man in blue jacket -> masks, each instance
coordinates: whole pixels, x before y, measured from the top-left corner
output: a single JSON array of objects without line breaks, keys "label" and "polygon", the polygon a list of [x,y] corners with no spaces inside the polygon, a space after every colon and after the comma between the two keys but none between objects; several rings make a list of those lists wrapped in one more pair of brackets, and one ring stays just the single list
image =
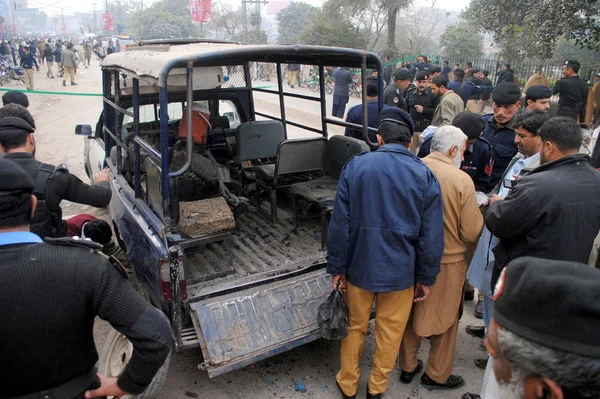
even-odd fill
[{"label": "man in blue jacket", "polygon": [[341,343],[341,368],[336,377],[343,398],[355,398],[360,375],[358,367],[368,326],[372,304],[376,301],[376,351],[367,391],[367,398],[381,398],[389,383],[389,373],[393,370],[413,302],[424,301],[439,272],[444,245],[443,207],[440,186],[433,172],[418,158],[408,150],[414,134],[414,124],[406,111],[389,107],[381,112],[377,138],[381,148],[374,152],[357,155],[348,162],[341,174],[332,215],[328,239],[327,272],[331,274],[334,289],[338,284],[346,294],[345,299],[349,309],[348,336]]},{"label": "man in blue jacket", "polygon": [[349,100],[349,87],[353,82],[352,73],[345,68],[340,67],[334,70],[333,76],[334,80],[333,105],[332,110],[332,116],[343,118],[347,104]]},{"label": "man in blue jacket", "polygon": [[[368,126],[377,129],[379,120],[378,97],[378,82],[376,76],[371,76],[367,78],[367,87],[366,85],[367,94]],[[349,108],[347,115],[346,122],[363,125],[363,108],[362,103]],[[362,130],[350,128],[345,128],[345,136],[354,138],[364,140],[363,134]],[[369,138],[373,143],[377,143],[376,133],[372,132],[369,132]],[[371,149],[376,150],[377,146]]]}]

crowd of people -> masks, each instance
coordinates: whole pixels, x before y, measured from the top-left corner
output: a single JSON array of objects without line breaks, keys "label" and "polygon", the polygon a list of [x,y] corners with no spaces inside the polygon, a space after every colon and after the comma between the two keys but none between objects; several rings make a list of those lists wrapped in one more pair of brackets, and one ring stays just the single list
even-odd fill
[{"label": "crowd of people", "polygon": [[[466,71],[447,68],[413,72],[405,65],[386,75],[391,80],[383,95],[385,105],[379,116],[377,78],[367,79],[368,125],[379,130],[368,139],[379,146],[350,160],[341,174],[328,237],[327,271],[332,275],[333,288],[341,287],[349,310],[348,335],[341,344],[341,366],[336,379],[343,398],[356,398],[360,374],[359,365],[372,306],[375,302],[375,355],[366,398],[380,398],[386,392],[391,371],[398,360],[401,383],[409,384],[421,372],[420,384],[429,389],[454,390],[465,385],[464,377],[452,373],[457,332],[465,300],[474,299],[474,287],[481,294],[475,312],[485,322],[480,326],[466,326],[466,332],[484,340],[489,356],[473,359],[476,366],[486,370],[481,393],[464,393],[462,399],[565,398],[590,398],[600,396],[600,342],[590,328],[599,320],[600,271],[589,266],[600,227],[600,164],[591,166],[589,155],[581,153],[583,134],[577,119],[584,118],[587,84],[577,76],[579,62],[565,61],[562,79],[552,88],[535,78],[524,93],[512,80],[509,65],[493,84],[465,81]],[[362,125],[362,104],[349,109],[346,121]],[[416,357],[424,337],[431,345],[426,363]],[[363,140],[362,131],[347,127],[345,135]],[[560,94],[557,107],[550,107],[552,94]],[[580,283],[585,293],[577,300]],[[477,69],[467,72],[479,79]]]}]

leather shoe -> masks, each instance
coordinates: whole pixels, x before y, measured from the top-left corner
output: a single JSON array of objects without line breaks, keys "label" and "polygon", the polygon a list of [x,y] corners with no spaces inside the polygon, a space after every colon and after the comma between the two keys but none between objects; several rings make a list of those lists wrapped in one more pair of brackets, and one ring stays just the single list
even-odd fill
[{"label": "leather shoe", "polygon": [[368,385],[367,388],[366,399],[382,399],[383,395],[382,393],[378,394],[371,394],[369,391]]},{"label": "leather shoe", "polygon": [[446,382],[442,384],[438,383],[430,378],[425,372],[421,378],[421,382],[424,387],[431,391],[436,389],[449,390],[455,389],[464,386],[465,382],[463,378],[457,375],[451,375]]},{"label": "leather shoe", "polygon": [[474,362],[477,367],[481,369],[486,369],[489,357],[484,357],[486,358],[478,358],[474,360]]},{"label": "leather shoe", "polygon": [[354,395],[350,396],[345,394],[337,382],[336,380],[336,384],[342,395],[342,399],[355,399],[356,397],[356,395]]},{"label": "leather shoe", "polygon": [[475,292],[473,291],[465,291],[464,294],[464,301],[469,301],[473,300],[475,296]]},{"label": "leather shoe", "polygon": [[478,326],[470,325],[466,327],[466,332],[470,335],[475,336],[473,337],[483,338],[485,335],[485,327],[483,326]]},{"label": "leather shoe", "polygon": [[475,309],[474,313],[475,317],[479,319],[483,319],[483,303],[482,301],[478,301],[475,307]]},{"label": "leather shoe", "polygon": [[461,396],[461,399],[481,399],[480,395],[471,393],[466,393]]},{"label": "leather shoe", "polygon": [[407,384],[411,383],[414,377],[423,370],[424,365],[422,361],[418,359],[418,364],[414,371],[410,372],[405,372],[407,371],[402,370],[400,376],[400,382]]}]

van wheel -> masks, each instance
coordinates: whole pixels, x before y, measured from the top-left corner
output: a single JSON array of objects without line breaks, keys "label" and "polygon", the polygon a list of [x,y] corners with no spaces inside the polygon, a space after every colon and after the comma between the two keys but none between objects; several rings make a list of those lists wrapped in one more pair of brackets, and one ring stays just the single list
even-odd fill
[{"label": "van wheel", "polygon": [[[120,375],[131,358],[133,350],[133,346],[122,333],[112,329],[107,337],[100,355],[98,369],[98,373],[105,377],[116,378]],[[143,393],[136,395],[126,395],[121,398],[125,399],[156,399],[165,380],[168,372],[171,356],[170,352],[164,363],[159,370],[150,384]]]}]

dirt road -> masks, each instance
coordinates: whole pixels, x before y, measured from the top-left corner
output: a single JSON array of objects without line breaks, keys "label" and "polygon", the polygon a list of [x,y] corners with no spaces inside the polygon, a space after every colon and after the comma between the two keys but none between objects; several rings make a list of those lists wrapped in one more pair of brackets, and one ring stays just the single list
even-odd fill
[{"label": "dirt road", "polygon": [[[226,399],[300,398],[305,397],[329,399],[339,397],[335,382],[335,374],[339,366],[339,343],[320,340],[245,368],[211,380],[197,367],[203,360],[199,350],[174,355],[167,380],[161,392],[160,398],[178,399],[193,398]],[[44,70],[35,74],[36,90],[56,91],[56,94],[30,94],[30,109],[36,121],[37,158],[45,162],[55,164],[67,163],[71,171],[84,180],[83,157],[84,138],[73,135],[76,124],[85,123],[95,126],[102,108],[101,97],[66,95],[62,93],[101,93],[101,75],[96,59],[89,69],[80,68],[77,74],[78,86],[63,87],[60,79],[46,79]],[[396,368],[391,374],[391,382],[386,398],[459,398],[463,392],[479,392],[484,371],[476,368],[472,361],[485,354],[478,348],[480,341],[466,334],[463,328],[470,323],[483,324],[473,318],[474,302],[467,302],[459,330],[454,371],[465,378],[467,385],[455,392],[430,392],[419,386],[418,377],[411,385],[404,385],[398,382],[399,372]],[[316,115],[319,111],[319,104],[294,99],[289,103],[294,109],[292,114],[297,122],[314,123]],[[375,348],[371,325],[361,364],[362,374],[358,395],[363,397]],[[63,202],[64,215],[70,215],[85,212],[101,217],[109,217],[107,211]],[[98,321],[95,330],[98,348],[100,348],[110,327],[104,322]],[[261,95],[260,102],[267,108],[277,108],[276,97],[271,95]],[[295,381],[303,382],[307,389],[306,393],[294,392]],[[24,89],[22,84],[9,83],[9,87]],[[425,361],[427,352],[419,354]],[[428,345],[425,339],[423,349],[427,350]],[[352,99],[350,105],[359,99]]]}]

